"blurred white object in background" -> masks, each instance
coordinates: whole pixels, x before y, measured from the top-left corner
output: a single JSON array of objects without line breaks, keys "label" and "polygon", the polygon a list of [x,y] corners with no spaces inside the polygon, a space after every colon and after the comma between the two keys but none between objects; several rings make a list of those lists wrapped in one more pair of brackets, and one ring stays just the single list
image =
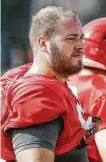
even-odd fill
[{"label": "blurred white object in background", "polygon": [[7,162],[4,160],[0,159],[0,162]]}]

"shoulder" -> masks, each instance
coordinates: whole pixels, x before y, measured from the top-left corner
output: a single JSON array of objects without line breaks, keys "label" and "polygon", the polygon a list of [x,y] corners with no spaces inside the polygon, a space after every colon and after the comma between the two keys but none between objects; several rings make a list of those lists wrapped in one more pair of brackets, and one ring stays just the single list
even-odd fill
[{"label": "shoulder", "polygon": [[[8,95],[9,93],[9,99],[11,103],[11,107],[12,106],[15,104],[21,104],[25,103],[29,105],[38,105],[36,106],[40,105],[44,106],[45,105],[49,105],[49,107],[52,103],[52,107],[54,107],[58,105],[60,108],[62,101],[62,95],[59,95],[60,93],[57,88],[55,82],[45,79],[40,78],[35,75],[31,76],[25,77],[24,78],[18,79],[10,89]],[[60,103],[60,107],[59,105]]]},{"label": "shoulder", "polygon": [[26,65],[22,65],[15,68],[9,70],[5,73],[4,74],[1,78],[2,79],[14,79],[15,78],[16,79],[20,77],[18,76],[22,77],[20,76],[24,75],[25,71],[26,73],[27,71],[31,66],[31,64],[24,64]]},{"label": "shoulder", "polygon": [[97,74],[99,75],[94,75],[92,78],[92,83],[95,88],[96,86],[96,89],[104,89],[104,87],[106,91],[106,76],[101,75]]}]

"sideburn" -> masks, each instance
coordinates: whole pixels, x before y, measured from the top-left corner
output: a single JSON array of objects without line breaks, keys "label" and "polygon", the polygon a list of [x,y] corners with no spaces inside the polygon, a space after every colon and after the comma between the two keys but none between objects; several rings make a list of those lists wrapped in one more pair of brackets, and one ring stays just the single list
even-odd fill
[{"label": "sideburn", "polygon": [[57,45],[54,40],[51,40],[50,46],[51,56],[52,67],[56,73],[60,74],[60,76],[63,72],[61,64],[61,60],[63,62],[61,59],[61,54]]}]

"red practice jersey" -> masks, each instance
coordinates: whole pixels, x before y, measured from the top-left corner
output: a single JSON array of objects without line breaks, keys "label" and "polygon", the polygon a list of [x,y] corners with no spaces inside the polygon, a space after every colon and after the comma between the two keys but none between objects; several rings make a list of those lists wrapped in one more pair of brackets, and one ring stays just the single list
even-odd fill
[{"label": "red practice jersey", "polygon": [[[90,117],[89,115],[82,111],[82,109],[78,102],[78,101],[69,88],[66,82],[64,83],[58,80],[57,80],[55,76],[40,75],[36,75],[24,76],[26,72],[27,72],[31,65],[29,64],[11,70],[4,75],[1,80],[2,86],[2,129],[1,133],[2,149],[1,155],[3,159],[10,160],[15,159],[15,156],[13,150],[11,138],[11,132],[12,128],[20,128],[34,125],[50,121],[62,115],[64,122],[64,126],[63,130],[59,136],[56,146],[55,153],[57,155],[65,153],[74,148],[79,144],[82,137],[87,131],[88,127],[84,128],[84,123],[85,125]],[[84,114],[81,116],[82,113]]]},{"label": "red practice jersey", "polygon": [[[77,89],[78,98],[80,103],[86,112],[90,113],[91,116],[97,116],[101,118],[102,119],[102,123],[99,126],[99,127],[98,131],[104,129],[106,129],[106,76],[99,75],[97,74],[89,76],[80,76],[78,73],[77,75],[71,76],[68,79],[68,84],[75,86]],[[88,147],[88,153],[89,159],[93,159],[94,160],[90,162],[96,162],[103,161],[100,158],[95,142],[93,141]]]}]

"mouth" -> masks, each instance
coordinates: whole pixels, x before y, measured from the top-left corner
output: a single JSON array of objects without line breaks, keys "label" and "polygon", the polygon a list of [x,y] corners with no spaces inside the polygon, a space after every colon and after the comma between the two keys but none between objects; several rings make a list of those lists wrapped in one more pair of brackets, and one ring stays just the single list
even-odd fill
[{"label": "mouth", "polygon": [[83,53],[81,54],[82,53],[78,54],[80,53],[75,53],[75,55],[74,53],[72,57],[78,58],[82,58],[83,57]]}]

